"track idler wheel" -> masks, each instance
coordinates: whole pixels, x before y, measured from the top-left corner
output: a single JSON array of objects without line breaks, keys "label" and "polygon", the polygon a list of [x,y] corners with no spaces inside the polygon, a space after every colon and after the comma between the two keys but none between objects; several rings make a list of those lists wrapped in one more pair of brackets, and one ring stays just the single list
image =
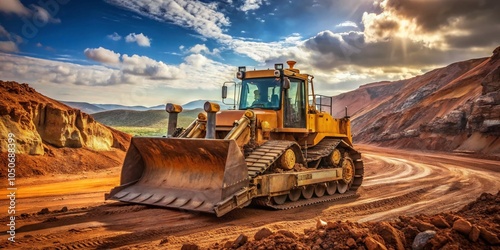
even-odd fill
[{"label": "track idler wheel", "polygon": [[286,170],[290,170],[294,168],[296,162],[296,158],[295,153],[292,149],[289,148],[283,153],[279,160],[279,164],[278,164],[280,168]]},{"label": "track idler wheel", "polygon": [[338,166],[341,161],[342,157],[342,154],[339,149],[334,149],[332,153],[327,157],[325,157],[327,164],[335,166]]},{"label": "track idler wheel", "polygon": [[347,157],[345,157],[342,164],[342,180],[339,181],[337,187],[338,192],[342,194],[349,190],[354,178],[355,172],[354,164],[351,158]]}]

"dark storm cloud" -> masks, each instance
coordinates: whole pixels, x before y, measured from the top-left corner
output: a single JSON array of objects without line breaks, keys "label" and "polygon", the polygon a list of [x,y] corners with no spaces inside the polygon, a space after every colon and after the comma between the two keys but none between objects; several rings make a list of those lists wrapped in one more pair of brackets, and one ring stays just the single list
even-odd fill
[{"label": "dark storm cloud", "polygon": [[413,0],[386,0],[386,9],[392,10],[399,14],[407,17],[410,19],[415,19],[420,27],[425,31],[435,31],[442,27],[448,26],[457,18],[463,18],[467,21],[478,19],[482,19],[486,22],[492,23],[499,20],[498,16],[500,4],[498,0],[431,0],[427,1]]},{"label": "dark storm cloud", "polygon": [[500,23],[496,23],[498,24],[493,24],[489,26],[483,27],[473,30],[473,34],[454,35],[450,35],[444,36],[449,45],[454,48],[465,48],[463,49],[474,47],[491,47],[500,46]]},{"label": "dark storm cloud", "polygon": [[312,53],[314,60],[310,60],[316,67],[325,69],[335,65],[348,63],[352,55],[355,54],[360,53],[360,48],[364,47],[364,35],[360,32],[336,33],[329,31],[324,31],[319,33],[315,36],[305,41],[303,45],[304,50]]},{"label": "dark storm cloud", "polygon": [[314,37],[305,41],[304,46],[309,49],[317,51],[323,53],[332,53],[338,56],[343,56],[343,55],[352,53],[355,51],[359,51],[355,48],[359,46],[364,42],[362,33],[356,32],[342,33],[340,34],[329,31],[324,31],[319,33]]},{"label": "dark storm cloud", "polygon": [[[495,45],[493,41],[500,42],[500,1],[496,0],[432,0],[428,1],[406,0],[386,0],[385,10],[393,13],[409,20],[415,20],[417,26],[422,33],[428,33],[445,32],[451,29],[456,31],[454,34],[445,36],[445,42],[451,47],[456,48],[479,47]],[[377,28],[377,34],[382,34],[391,31],[394,27],[386,27],[381,23]]]},{"label": "dark storm cloud", "polygon": [[373,23],[372,27],[370,27],[374,32],[374,34],[378,37],[383,39],[384,40],[388,40],[392,37],[390,36],[399,29],[399,23],[394,20],[382,19],[380,19]]},{"label": "dark storm cloud", "polygon": [[[424,68],[430,65],[444,65],[450,62],[463,60],[467,58],[473,58],[478,57],[476,51],[465,49],[454,49],[442,50],[438,48],[430,48],[419,42],[406,38],[392,38],[391,41],[383,41],[368,43],[364,42],[364,37],[362,33],[352,33],[341,35],[333,33],[328,31],[324,31],[306,41],[302,46],[302,50],[311,56],[308,60],[315,68],[326,70],[340,69],[347,65],[354,65],[368,68],[387,67],[409,67]],[[296,58],[301,57],[296,55],[288,55],[289,58]]]},{"label": "dark storm cloud", "polygon": [[413,41],[409,39],[399,38],[394,38],[389,42],[384,42],[368,43],[361,49],[360,53],[351,54],[350,61],[351,63],[359,66],[368,67],[394,66],[405,67],[425,67],[429,65],[442,65],[450,62],[462,60],[465,58],[472,58],[477,57],[476,52],[464,50],[464,51],[458,49],[442,50],[438,48],[429,48],[422,43]]},{"label": "dark storm cloud", "polygon": [[[500,0],[430,0],[426,1],[416,0],[387,0],[380,4],[382,13],[376,14],[367,14],[365,26],[363,32],[340,33],[334,33],[330,31],[323,31],[305,41],[300,49],[309,53],[309,60],[315,67],[325,70],[330,70],[347,65],[353,65],[370,68],[394,66],[424,68],[430,65],[444,65],[450,62],[479,57],[478,55],[486,55],[496,47],[500,45]],[[405,28],[403,21],[415,23],[417,30]],[[437,38],[437,42],[433,40]]]}]

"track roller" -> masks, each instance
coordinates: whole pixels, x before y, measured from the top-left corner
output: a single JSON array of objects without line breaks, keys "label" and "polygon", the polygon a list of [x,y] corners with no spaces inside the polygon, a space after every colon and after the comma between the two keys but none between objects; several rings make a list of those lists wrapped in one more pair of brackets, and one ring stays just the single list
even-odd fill
[{"label": "track roller", "polygon": [[302,191],[301,189],[295,188],[297,189],[292,189],[288,195],[289,200],[292,201],[296,201],[300,199]]},{"label": "track roller", "polygon": [[272,197],[274,203],[278,205],[280,205],[284,204],[287,198],[287,194],[283,194],[285,195],[281,195]]},{"label": "track roller", "polygon": [[306,198],[304,199],[308,199],[312,198],[315,189],[314,186],[310,185],[306,186],[305,186],[303,190],[302,188],[302,197]]},{"label": "track roller", "polygon": [[332,181],[327,183],[326,191],[328,195],[334,195],[336,193],[337,189],[337,183],[336,181]]},{"label": "track roller", "polygon": [[323,183],[315,185],[314,193],[316,197],[321,197],[325,194],[326,190],[326,184]]}]

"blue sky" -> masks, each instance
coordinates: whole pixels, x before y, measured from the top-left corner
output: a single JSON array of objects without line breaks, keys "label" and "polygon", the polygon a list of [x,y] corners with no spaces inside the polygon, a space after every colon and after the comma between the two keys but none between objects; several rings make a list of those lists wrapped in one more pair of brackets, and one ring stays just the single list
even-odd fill
[{"label": "blue sky", "polygon": [[198,99],[220,100],[220,88],[223,82],[233,80],[237,66],[244,65],[250,68],[269,68],[275,63],[297,60],[296,67],[315,76],[316,91],[328,95],[335,95],[374,81],[397,80],[415,76],[456,61],[489,56],[495,47],[500,46],[500,3],[495,0],[406,0],[361,0],[357,1],[337,0],[280,0],[276,1],[264,0],[189,1],[185,0],[106,0],[102,1],[52,0],[22,1],[18,0],[0,0],[0,79],[28,83],[42,93],[57,100],[151,106],[168,102],[183,103]]}]

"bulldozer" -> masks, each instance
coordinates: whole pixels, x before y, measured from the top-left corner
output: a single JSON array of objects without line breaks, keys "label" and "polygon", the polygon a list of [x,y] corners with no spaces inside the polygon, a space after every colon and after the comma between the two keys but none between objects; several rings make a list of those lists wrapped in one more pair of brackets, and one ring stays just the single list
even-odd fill
[{"label": "bulldozer", "polygon": [[[204,104],[204,111],[186,128],[177,128],[177,118],[182,109],[180,105],[168,103],[165,110],[169,113],[167,137],[132,137],[122,168],[120,185],[112,189],[106,198],[125,202],[212,213],[219,217],[233,210],[253,204],[279,209],[285,209],[357,196],[356,190],[362,185],[364,169],[361,153],[353,148],[350,119],[346,112],[344,117],[336,118],[331,116],[332,99],[314,93],[313,76],[302,73],[294,66],[296,62],[287,60],[288,68],[284,68],[282,63],[274,65],[274,69],[254,70],[247,71],[246,67],[239,67],[235,77],[240,80],[234,86],[233,110],[220,110],[220,104],[210,102]],[[222,86],[222,102],[227,101],[229,83]]]}]

